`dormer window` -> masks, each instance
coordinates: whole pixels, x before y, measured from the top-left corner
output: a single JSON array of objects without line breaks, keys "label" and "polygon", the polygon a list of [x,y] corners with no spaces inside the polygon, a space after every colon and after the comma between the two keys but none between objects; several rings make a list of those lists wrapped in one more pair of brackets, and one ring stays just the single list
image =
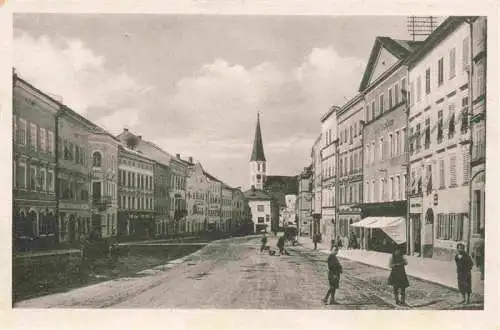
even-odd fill
[{"label": "dormer window", "polygon": [[93,167],[101,167],[101,163],[102,159],[100,152],[94,152],[93,157]]}]

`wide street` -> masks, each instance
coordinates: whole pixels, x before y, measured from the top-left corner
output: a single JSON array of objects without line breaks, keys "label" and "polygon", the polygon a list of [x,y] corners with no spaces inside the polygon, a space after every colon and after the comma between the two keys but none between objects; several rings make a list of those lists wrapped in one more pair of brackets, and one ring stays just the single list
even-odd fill
[{"label": "wide street", "polygon": [[[404,309],[457,309],[458,294],[453,290],[434,284],[410,278],[410,287],[407,294],[407,301],[411,307],[402,307],[394,305],[390,286],[386,285],[388,272],[382,269],[368,266],[340,258],[344,270],[337,296],[338,305],[323,305],[322,300],[327,289],[326,268],[327,254],[299,246],[287,246],[290,256],[272,256],[259,252],[260,238],[254,236],[228,239],[214,242],[180,261],[148,272],[143,272],[140,276],[112,281],[53,295],[20,302],[16,307],[111,308],[197,308],[250,309]],[[270,237],[268,244],[275,248],[276,238]]]}]

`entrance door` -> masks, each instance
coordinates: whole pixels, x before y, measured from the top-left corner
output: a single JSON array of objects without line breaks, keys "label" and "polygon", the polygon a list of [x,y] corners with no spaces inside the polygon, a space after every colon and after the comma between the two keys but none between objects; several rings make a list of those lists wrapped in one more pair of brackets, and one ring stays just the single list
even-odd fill
[{"label": "entrance door", "polygon": [[413,225],[412,232],[413,230],[413,253],[420,255],[421,251],[421,243],[422,245],[421,238],[421,223],[420,214],[416,214],[411,216],[411,220]]},{"label": "entrance door", "polygon": [[425,219],[425,225],[424,229],[425,235],[425,240],[423,248],[423,251],[424,257],[429,257],[430,259],[433,255],[434,231],[434,215],[433,211],[430,207],[426,212]]},{"label": "entrance door", "polygon": [[74,215],[70,215],[68,222],[68,233],[69,241],[71,242],[75,242],[76,238],[76,220]]}]

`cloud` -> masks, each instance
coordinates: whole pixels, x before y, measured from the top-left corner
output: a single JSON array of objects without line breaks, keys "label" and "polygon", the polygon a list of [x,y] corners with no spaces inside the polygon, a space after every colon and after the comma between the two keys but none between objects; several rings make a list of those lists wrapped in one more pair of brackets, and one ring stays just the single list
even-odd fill
[{"label": "cloud", "polygon": [[105,121],[110,123],[109,117],[119,118],[118,112],[137,117],[134,111],[141,111],[135,105],[140,104],[140,99],[146,97],[151,91],[151,87],[142,85],[131,77],[124,73],[113,72],[106,68],[105,56],[97,55],[81,41],[76,39],[52,39],[46,36],[35,38],[23,32],[14,38],[14,64],[20,75],[41,89],[45,91],[62,97],[64,102],[77,112],[86,115],[89,119],[97,121],[101,118],[109,118]]}]

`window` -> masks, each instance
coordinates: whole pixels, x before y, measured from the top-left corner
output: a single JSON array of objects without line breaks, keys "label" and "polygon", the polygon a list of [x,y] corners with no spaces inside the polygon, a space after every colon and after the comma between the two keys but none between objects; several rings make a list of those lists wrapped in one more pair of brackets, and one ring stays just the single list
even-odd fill
[{"label": "window", "polygon": [[395,199],[400,200],[402,199],[401,194],[401,177],[399,175],[396,177],[395,186]]},{"label": "window", "polygon": [[383,113],[384,111],[384,94],[381,94],[379,97],[379,114]]},{"label": "window", "polygon": [[440,110],[438,111],[438,115],[437,134],[437,140],[438,144],[442,142],[443,138],[443,112],[444,111]]},{"label": "window", "polygon": [[448,134],[448,138],[450,139],[454,137],[455,131],[455,106],[454,104],[450,104],[449,107],[449,117]]},{"label": "window", "polygon": [[397,93],[401,93],[402,97],[402,102],[404,99],[403,91],[406,92],[407,92],[406,82],[406,78],[403,78],[401,81],[401,90],[397,91]]},{"label": "window", "polygon": [[401,143],[402,145],[401,137],[401,133],[402,132],[398,131],[396,133],[396,140],[395,155],[400,155],[401,153]]},{"label": "window", "polygon": [[52,170],[48,170],[47,173],[47,177],[46,182],[47,190],[50,192],[54,192],[54,174]]},{"label": "window", "polygon": [[475,93],[476,97],[483,95],[486,91],[486,85],[485,64],[485,58],[481,58],[477,63],[475,67],[474,75],[476,80],[475,82],[476,84],[476,89]]},{"label": "window", "polygon": [[42,168],[40,168],[39,172],[38,170],[37,183],[37,188],[41,190],[42,191],[46,191],[46,170]]},{"label": "window", "polygon": [[25,145],[27,141],[28,127],[27,121],[19,117],[19,137],[18,135],[19,140],[19,144]]},{"label": "window", "polygon": [[449,79],[451,79],[455,77],[456,73],[456,52],[455,48],[453,48],[450,50],[450,54],[449,71]]},{"label": "window", "polygon": [[388,197],[390,202],[391,201],[394,199],[394,195],[393,195],[395,190],[394,187],[394,179],[392,176],[390,179],[389,190],[388,194],[390,195]]},{"label": "window", "polygon": [[395,86],[394,95],[395,93],[395,104],[398,104],[399,102],[399,96],[401,92],[399,87],[399,83],[398,82]]},{"label": "window", "polygon": [[356,151],[354,154],[354,163],[353,168],[354,166],[354,171],[357,171],[358,169],[358,154]]},{"label": "window", "polygon": [[456,170],[456,157],[457,156],[454,155],[450,156],[450,187],[454,187],[457,185]]},{"label": "window", "polygon": [[384,179],[379,179],[379,200],[380,202],[384,201],[385,194]]},{"label": "window", "polygon": [[46,131],[45,129],[40,127],[40,151],[45,152],[46,150]]},{"label": "window", "polygon": [[365,119],[368,123],[370,120],[370,109],[368,105],[366,106],[365,107],[365,118],[367,119]]},{"label": "window", "polygon": [[438,61],[438,86],[441,86],[443,84],[444,78],[444,67],[443,58],[441,57]]},{"label": "window", "polygon": [[371,162],[372,164],[375,160],[375,141],[372,141],[371,151],[370,160],[371,158]]},{"label": "window", "polygon": [[356,121],[354,124],[354,136],[355,138],[358,134],[358,124]]},{"label": "window", "polygon": [[375,119],[376,117],[376,112],[375,101],[372,101],[371,105],[371,109],[372,115],[371,114],[372,119]]},{"label": "window", "polygon": [[264,212],[264,205],[257,205],[257,211],[260,212]]},{"label": "window", "polygon": [[390,89],[389,90],[388,100],[389,102],[389,108],[392,108],[393,106],[393,92],[392,88]]},{"label": "window", "polygon": [[406,199],[407,186],[407,176],[408,175],[404,174],[402,180],[402,184],[400,189],[402,193],[402,195],[401,199]]},{"label": "window", "polygon": [[425,138],[424,145],[425,149],[429,149],[430,147],[430,118],[426,118],[425,121]]},{"label": "window", "polygon": [[32,164],[30,164],[30,189],[33,190],[37,190],[37,185],[36,170],[36,166],[35,166]]},{"label": "window", "polygon": [[464,71],[468,70],[469,63],[470,49],[470,41],[468,36],[464,38],[463,43],[463,53],[462,57],[463,61],[463,67]]},{"label": "window", "polygon": [[419,75],[417,78],[417,88],[416,86],[417,90],[416,92],[417,94],[417,100],[415,101],[420,102],[421,98],[421,91],[422,93],[421,87],[422,89],[421,82],[421,78]]},{"label": "window", "polygon": [[440,159],[439,160],[439,188],[441,189],[445,187],[445,163],[443,158],[442,158]]},{"label": "window", "polygon": [[37,125],[33,123],[31,123],[30,126],[30,148],[32,151],[36,151],[37,149]]},{"label": "window", "polygon": [[414,143],[416,136],[415,138],[414,132],[414,128],[412,127],[410,132],[409,143],[409,150],[410,154],[413,154],[414,150]]},{"label": "window", "polygon": [[344,130],[344,142],[347,143],[347,132],[348,134],[347,130],[347,126]]},{"label": "window", "polygon": [[468,111],[468,97],[464,97],[463,99],[462,97],[462,102],[461,121],[461,133],[463,134],[467,133],[468,127],[468,122],[469,118]]},{"label": "window", "polygon": [[24,189],[26,189],[26,164],[23,162],[19,161],[17,164],[16,173],[16,187]]},{"label": "window", "polygon": [[425,89],[426,95],[430,94],[431,88],[431,73],[430,68],[428,68],[426,69],[425,84]]},{"label": "window", "polygon": [[349,129],[350,140],[350,144],[354,143],[353,142],[353,128],[351,125]]},{"label": "window", "polygon": [[375,180],[372,180],[371,185],[371,191],[370,193],[371,197],[371,201],[374,202],[376,201],[375,192]]},{"label": "window", "polygon": [[393,135],[391,132],[389,135],[389,142],[390,150],[389,157],[393,158],[392,157],[394,156],[395,144],[394,140]]}]

